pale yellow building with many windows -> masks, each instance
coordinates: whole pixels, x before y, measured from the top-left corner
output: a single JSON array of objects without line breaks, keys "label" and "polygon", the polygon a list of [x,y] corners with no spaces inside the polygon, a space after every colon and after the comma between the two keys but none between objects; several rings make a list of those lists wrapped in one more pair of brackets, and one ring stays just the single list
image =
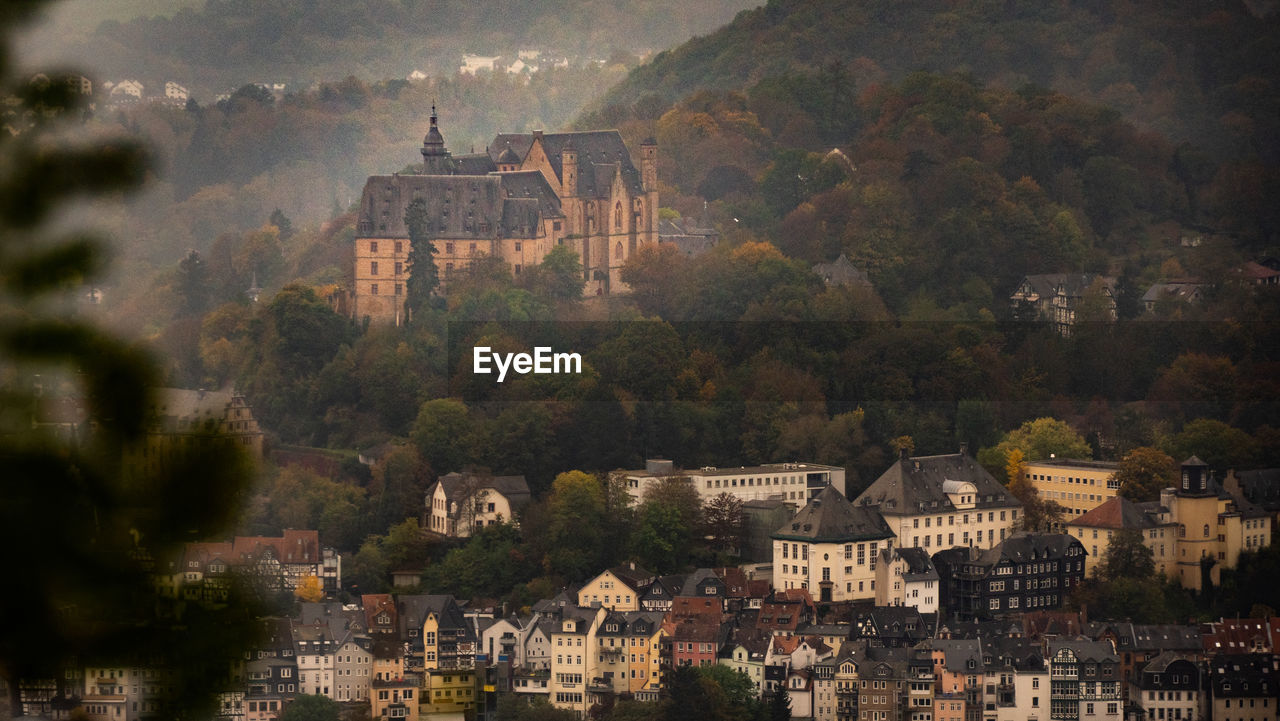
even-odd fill
[{"label": "pale yellow building with many windows", "polygon": [[1050,458],[1046,460],[1024,463],[1027,479],[1037,490],[1043,500],[1055,502],[1065,508],[1064,519],[1067,522],[1096,508],[1117,495],[1119,484],[1115,477],[1118,464],[1114,463],[1086,460]]}]

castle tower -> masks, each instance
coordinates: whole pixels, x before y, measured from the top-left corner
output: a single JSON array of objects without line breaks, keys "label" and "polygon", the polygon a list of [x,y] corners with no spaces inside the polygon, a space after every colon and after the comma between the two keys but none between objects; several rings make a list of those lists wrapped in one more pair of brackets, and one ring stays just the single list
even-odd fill
[{"label": "castle tower", "polygon": [[430,118],[430,126],[421,151],[424,161],[423,173],[429,175],[453,174],[453,168],[451,154],[445,147],[443,138],[438,127],[438,119],[435,105],[433,103]]},{"label": "castle tower", "polygon": [[577,195],[577,176],[578,172],[577,153],[570,140],[563,146],[561,155],[562,173],[562,182],[563,188],[562,197],[573,197]]},{"label": "castle tower", "polygon": [[646,192],[657,192],[657,143],[651,136],[641,143],[641,170],[643,187]]}]

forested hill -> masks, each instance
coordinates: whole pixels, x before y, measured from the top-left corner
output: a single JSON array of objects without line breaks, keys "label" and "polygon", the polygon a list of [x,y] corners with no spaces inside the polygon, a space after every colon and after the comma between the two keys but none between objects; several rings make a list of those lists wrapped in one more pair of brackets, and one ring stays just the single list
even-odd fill
[{"label": "forested hill", "polygon": [[670,47],[695,34],[708,32],[730,20],[736,12],[755,4],[755,0],[706,0],[694,4],[670,0],[579,1],[473,0],[206,0],[201,7],[184,7],[171,16],[142,16],[122,22],[108,19],[86,34],[73,17],[55,16],[55,25],[29,37],[22,54],[31,59],[79,63],[107,79],[135,76],[147,83],[177,80],[202,95],[251,82],[287,82],[296,86],[355,75],[369,81],[403,77],[416,69],[431,73],[457,70],[463,53],[514,56],[517,49],[539,50],[553,57],[591,57],[605,59],[617,53],[638,53]]},{"label": "forested hill", "polygon": [[628,107],[640,100],[673,102],[702,87],[749,91],[772,78],[836,66],[858,86],[901,79],[914,70],[972,73],[979,81],[1015,89],[1029,83],[1118,109],[1130,119],[1175,141],[1205,139],[1227,125],[1222,144],[1231,143],[1247,124],[1262,138],[1277,136],[1277,66],[1280,60],[1280,13],[1260,17],[1239,0],[1209,3],[1187,0],[1154,3],[1125,0],[1000,1],[900,0],[770,0],[765,6],[743,13],[721,30],[658,55],[613,92],[607,102]]}]

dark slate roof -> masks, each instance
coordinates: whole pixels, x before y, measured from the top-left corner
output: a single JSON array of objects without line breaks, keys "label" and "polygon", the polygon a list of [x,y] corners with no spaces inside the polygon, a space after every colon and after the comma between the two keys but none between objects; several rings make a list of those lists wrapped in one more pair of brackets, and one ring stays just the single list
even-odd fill
[{"label": "dark slate roof", "polygon": [[634,591],[638,592],[644,590],[657,577],[654,573],[634,564],[615,566],[609,570],[613,575],[626,584]]},{"label": "dark slate roof", "polygon": [[467,638],[474,640],[474,631],[472,625],[467,620],[460,607],[451,595],[432,595],[416,594],[397,596],[397,605],[402,638],[409,638],[408,629],[416,629],[420,631],[428,613],[434,613],[439,620],[440,630],[463,630]]},{"label": "dark slate roof", "polygon": [[937,578],[938,574],[929,554],[921,548],[911,547],[901,547],[888,550],[881,551],[884,562],[891,562],[895,556],[903,559],[906,565],[904,577],[918,576],[922,578]]},{"label": "dark slate roof", "polygon": [[827,285],[848,286],[871,286],[871,282],[867,273],[854,265],[842,252],[835,261],[817,264],[812,267],[813,272],[822,278]]},{"label": "dark slate roof", "polygon": [[[567,145],[577,152],[578,176],[578,195],[588,197],[608,196],[614,173],[620,169],[623,182],[634,195],[644,191],[640,171],[633,165],[630,155],[618,131],[614,130],[541,134],[542,146],[557,178],[563,178],[562,152]],[[535,138],[534,134],[499,134],[489,148],[489,155],[496,162],[509,146],[522,159],[527,157]]]},{"label": "dark slate roof", "polygon": [[944,489],[944,482],[953,481],[972,483],[976,490],[974,507],[978,509],[1020,507],[1021,503],[972,458],[964,453],[943,455],[900,458],[854,501],[856,505],[877,507],[883,515],[911,515],[948,512],[955,510]]},{"label": "dark slate roof", "polygon": [[372,176],[368,178],[361,199],[358,232],[362,237],[408,238],[409,234],[404,222],[405,210],[413,200],[420,198],[425,202],[429,221],[427,231],[430,238],[490,240],[501,238],[535,238],[542,232],[537,218],[562,217],[558,198],[541,173],[534,171],[483,175],[408,175]]},{"label": "dark slate roof", "polygon": [[708,568],[699,568],[687,576],[683,585],[678,595],[685,596],[692,596],[705,597],[704,593],[699,592],[698,586],[708,580],[713,580],[719,587],[722,592],[716,595],[724,595],[723,591],[725,584],[713,570]]},{"label": "dark slate roof", "polygon": [[451,472],[439,478],[427,492],[428,498],[435,493],[436,486],[443,486],[446,498],[453,500],[477,490],[492,489],[506,497],[513,507],[522,505],[528,502],[531,496],[527,481],[523,475],[495,476],[479,474]]},{"label": "dark slate roof", "polygon": [[[1079,273],[1058,273],[1056,274],[1041,274],[1027,275],[1019,285],[1020,290],[1024,285],[1030,286],[1030,290],[1042,298],[1050,297],[1056,295],[1060,287],[1068,297],[1080,297],[1098,278],[1097,274]],[[1115,288],[1116,280],[1111,277],[1101,277],[1108,288]]]},{"label": "dark slate roof", "polygon": [[771,538],[811,542],[836,543],[893,538],[894,534],[881,516],[872,509],[852,505],[834,486],[827,486],[804,507],[793,519],[775,532]]},{"label": "dark slate roof", "polygon": [[497,170],[496,165],[487,153],[476,153],[456,156],[452,158],[454,173],[460,175],[484,175]]},{"label": "dark slate roof", "polygon": [[1271,468],[1246,471],[1239,471],[1235,473],[1242,492],[1245,498],[1269,511],[1280,511],[1280,468]]},{"label": "dark slate roof", "polygon": [[1078,661],[1088,663],[1112,662],[1117,664],[1118,658],[1110,643],[1103,641],[1095,641],[1084,639],[1060,640],[1061,639],[1050,640],[1048,646],[1050,660],[1054,657],[1059,649],[1068,648],[1076,655]]},{"label": "dark slate roof", "polygon": [[934,639],[929,642],[929,647],[943,652],[946,670],[958,673],[976,674],[978,669],[984,669],[982,645],[978,639]]},{"label": "dark slate roof", "polygon": [[1006,559],[1014,563],[1021,563],[1035,559],[1057,559],[1065,557],[1067,550],[1073,546],[1083,547],[1079,540],[1066,534],[1056,533],[1039,533],[1019,532],[1010,536],[995,546],[983,552],[977,559],[978,564],[992,566]]},{"label": "dark slate roof", "polygon": [[1277,689],[1277,683],[1280,679],[1280,656],[1269,654],[1230,654],[1214,656],[1209,663],[1209,670],[1213,698],[1224,698],[1275,697]]}]

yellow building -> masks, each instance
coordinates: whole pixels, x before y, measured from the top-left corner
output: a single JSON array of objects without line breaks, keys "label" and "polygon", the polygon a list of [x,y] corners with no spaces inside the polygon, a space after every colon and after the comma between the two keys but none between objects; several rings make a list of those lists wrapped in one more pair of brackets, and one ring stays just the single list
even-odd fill
[{"label": "yellow building", "polygon": [[1085,570],[1086,576],[1093,576],[1105,555],[1115,535],[1122,530],[1135,530],[1141,533],[1146,546],[1151,550],[1156,571],[1170,578],[1177,577],[1176,554],[1177,524],[1164,520],[1158,504],[1149,503],[1143,504],[1135,503],[1121,496],[1115,496],[1097,507],[1067,523],[1065,531],[1079,540],[1087,552]]},{"label": "yellow building", "polygon": [[484,256],[502,258],[516,275],[538,263],[556,246],[565,245],[577,253],[583,268],[584,292],[592,296],[627,290],[619,277],[623,263],[642,246],[658,243],[657,146],[650,141],[642,145],[640,168],[635,167],[618,131],[514,134],[500,134],[485,152],[454,156],[445,148],[434,107],[422,150],[423,164],[420,173],[369,177],[362,195],[355,242],[355,317],[381,323],[403,323],[409,253],[412,249],[404,217],[411,202],[421,199],[426,211],[426,233],[432,243],[441,283]]},{"label": "yellow building", "polygon": [[419,706],[419,716],[425,719],[434,714],[461,714],[471,715],[475,709],[477,699],[475,671],[471,669],[432,669],[425,672],[423,689]]},{"label": "yellow building", "polygon": [[1085,514],[1117,495],[1119,484],[1115,477],[1118,464],[1096,461],[1052,458],[1047,460],[1028,462],[1024,466],[1028,481],[1037,489],[1041,498],[1047,501],[1054,501],[1066,509],[1064,516],[1066,521]]},{"label": "yellow building", "polygon": [[1181,463],[1180,487],[1164,489],[1158,502],[1136,503],[1117,497],[1068,523],[1067,532],[1081,541],[1087,551],[1086,574],[1093,574],[1117,532],[1123,529],[1136,529],[1142,532],[1145,545],[1152,550],[1156,570],[1191,590],[1202,590],[1206,578],[1211,585],[1219,584],[1221,568],[1234,568],[1241,553],[1270,545],[1272,519],[1266,512],[1235,493],[1228,492],[1215,482],[1206,464],[1194,456]]},{"label": "yellow building", "polygon": [[635,611],[640,609],[640,597],[655,577],[653,573],[637,567],[633,564],[608,569],[586,583],[578,592],[578,605],[583,608],[600,607],[613,611]]},{"label": "yellow building", "polygon": [[419,704],[422,682],[416,674],[407,674],[400,678],[379,680],[372,681],[370,694],[372,715],[374,720],[394,719],[408,721],[417,721],[419,717]]},{"label": "yellow building", "polygon": [[591,705],[588,692],[588,685],[595,677],[599,668],[600,656],[597,651],[597,633],[606,612],[603,608],[565,608],[551,639],[551,681],[549,699],[553,706],[585,714]]},{"label": "yellow building", "polygon": [[1181,464],[1180,487],[1162,491],[1160,503],[1166,520],[1176,525],[1177,531],[1175,562],[1178,576],[1184,588],[1200,591],[1206,580],[1213,585],[1219,584],[1221,567],[1234,568],[1241,552],[1269,546],[1271,539],[1271,517],[1262,509],[1239,497],[1231,495],[1214,482],[1207,465],[1193,455]]}]

